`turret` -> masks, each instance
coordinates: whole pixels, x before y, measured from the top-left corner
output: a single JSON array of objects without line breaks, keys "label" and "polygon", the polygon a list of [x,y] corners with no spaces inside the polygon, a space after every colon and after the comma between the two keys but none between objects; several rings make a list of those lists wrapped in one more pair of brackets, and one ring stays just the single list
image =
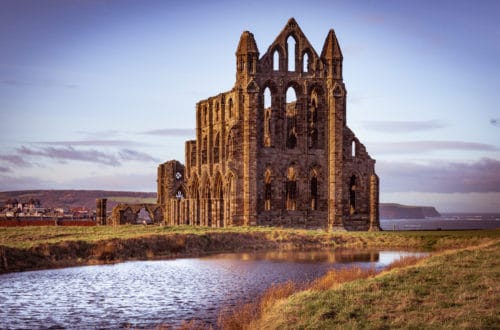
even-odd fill
[{"label": "turret", "polygon": [[247,83],[252,76],[256,73],[257,69],[257,64],[259,56],[259,53],[253,34],[248,31],[244,31],[241,36],[236,53],[236,62],[237,72],[236,76],[237,82],[242,82]]},{"label": "turret", "polygon": [[327,68],[327,76],[336,80],[342,80],[342,68],[343,56],[337,39],[334,30],[330,29],[325,41],[321,54],[321,58],[325,64]]}]

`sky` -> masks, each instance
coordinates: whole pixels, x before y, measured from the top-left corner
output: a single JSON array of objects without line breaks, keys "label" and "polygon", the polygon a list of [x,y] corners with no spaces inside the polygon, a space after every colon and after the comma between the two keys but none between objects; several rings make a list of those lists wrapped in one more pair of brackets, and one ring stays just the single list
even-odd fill
[{"label": "sky", "polygon": [[348,90],[347,123],[377,162],[376,169],[381,181],[380,201],[416,205],[432,205],[442,212],[500,212],[500,5],[500,1],[448,1],[444,0],[400,1],[393,0],[363,1],[310,0],[306,1],[260,1],[58,0],[0,0],[0,191],[36,189],[88,189],[156,191],[156,167],[169,159],[184,160],[184,141],[194,138],[196,102],[232,89],[235,81],[235,52],[241,33],[249,29],[254,35],[262,56],[290,18],[294,17],[318,54],[330,29],[334,28],[344,55],[344,81]]}]

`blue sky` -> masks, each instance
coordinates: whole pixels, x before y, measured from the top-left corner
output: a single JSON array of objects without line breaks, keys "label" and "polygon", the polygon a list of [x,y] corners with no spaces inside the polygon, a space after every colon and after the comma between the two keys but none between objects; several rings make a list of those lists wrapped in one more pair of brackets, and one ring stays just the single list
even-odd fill
[{"label": "blue sky", "polygon": [[67,0],[0,0],[0,190],[41,189],[96,189],[156,191],[156,166],[169,159],[184,159],[184,141],[194,137],[195,102],[233,88],[235,76],[235,51],[241,34],[245,29],[253,32],[262,56],[290,17],[294,17],[319,54],[329,28],[334,28],[344,55],[344,78],[348,92],[347,119],[349,125],[377,161],[377,171],[381,179],[381,202],[434,205],[441,211],[500,212],[500,23],[500,1],[494,1],[209,1]]}]

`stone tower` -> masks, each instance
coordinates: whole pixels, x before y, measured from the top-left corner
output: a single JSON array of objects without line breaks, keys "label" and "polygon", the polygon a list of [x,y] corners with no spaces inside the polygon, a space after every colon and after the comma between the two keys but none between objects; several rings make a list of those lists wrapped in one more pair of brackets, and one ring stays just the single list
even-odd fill
[{"label": "stone tower", "polygon": [[368,154],[364,146],[346,124],[346,90],[342,75],[343,56],[333,29],[329,31],[320,56],[314,49],[292,17],[261,58],[252,32],[243,31],[236,52],[236,82],[231,90],[198,102],[196,106],[196,139],[186,142],[185,167],[176,160],[160,165],[158,172],[158,203],[162,205],[168,224],[187,224],[217,227],[237,225],[269,225],[329,228],[335,230],[378,230],[378,178],[374,171],[375,161]]}]

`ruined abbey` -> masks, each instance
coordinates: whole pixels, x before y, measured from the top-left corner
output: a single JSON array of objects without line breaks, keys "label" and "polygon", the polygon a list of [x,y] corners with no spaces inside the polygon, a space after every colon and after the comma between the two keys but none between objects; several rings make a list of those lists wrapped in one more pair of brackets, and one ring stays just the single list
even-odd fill
[{"label": "ruined abbey", "polygon": [[365,148],[346,124],[346,90],[343,80],[343,56],[334,31],[329,30],[320,55],[316,52],[294,19],[292,18],[261,57],[253,33],[243,31],[236,50],[236,82],[231,90],[200,101],[196,105],[196,139],[185,142],[185,164],[173,159],[158,166],[158,205],[163,211],[163,220],[170,225],[180,224],[215,227],[261,225],[325,228],[336,230],[379,230],[378,202],[379,198],[379,182],[374,170],[375,160],[370,157]]}]

